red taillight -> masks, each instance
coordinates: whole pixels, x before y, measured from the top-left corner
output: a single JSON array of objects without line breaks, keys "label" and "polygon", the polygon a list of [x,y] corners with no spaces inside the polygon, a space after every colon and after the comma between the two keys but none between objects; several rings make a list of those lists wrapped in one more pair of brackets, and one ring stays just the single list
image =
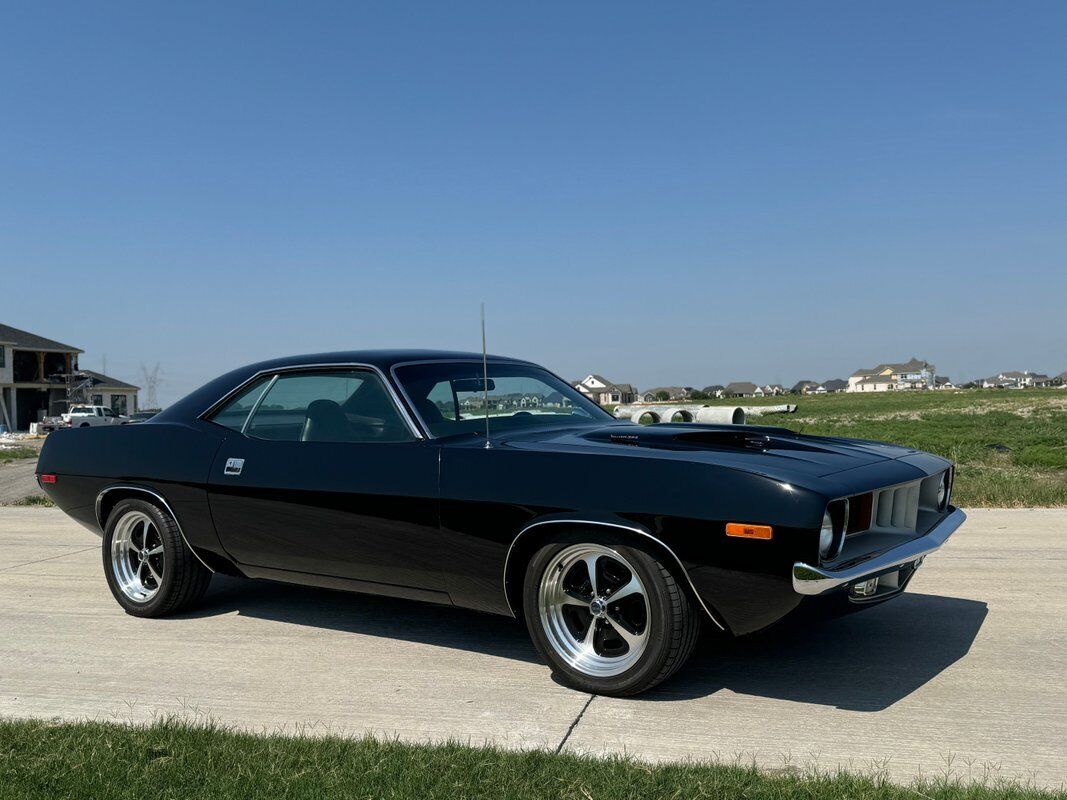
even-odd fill
[{"label": "red taillight", "polygon": [[41,483],[48,484],[53,484],[57,483],[57,474],[41,474],[40,479]]}]

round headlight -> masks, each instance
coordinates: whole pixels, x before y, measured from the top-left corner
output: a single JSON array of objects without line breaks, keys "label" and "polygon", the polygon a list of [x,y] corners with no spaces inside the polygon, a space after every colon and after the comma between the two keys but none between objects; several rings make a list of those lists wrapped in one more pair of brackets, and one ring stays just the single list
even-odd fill
[{"label": "round headlight", "polygon": [[948,496],[949,482],[949,474],[946,470],[939,484],[937,492],[937,505],[939,510],[944,510]]},{"label": "round headlight", "polygon": [[821,559],[826,559],[829,555],[833,547],[834,541],[834,528],[832,519],[829,512],[825,512],[823,519],[819,539],[819,555]]}]

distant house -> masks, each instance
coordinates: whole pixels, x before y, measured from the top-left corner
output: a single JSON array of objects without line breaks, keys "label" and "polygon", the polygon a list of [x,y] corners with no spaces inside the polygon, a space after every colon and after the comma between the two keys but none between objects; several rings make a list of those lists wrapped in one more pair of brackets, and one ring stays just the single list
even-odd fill
[{"label": "distant house", "polygon": [[840,379],[829,379],[831,380],[824,381],[822,385],[827,393],[833,393],[847,391],[848,385],[847,381]]},{"label": "distant house", "polygon": [[887,391],[894,390],[927,389],[934,389],[934,365],[924,360],[913,358],[907,362],[881,364],[873,368],[858,370],[849,377],[847,391],[854,392]]},{"label": "distant house", "polygon": [[1054,377],[1052,380],[1053,385],[1064,387],[1067,387],[1067,370]]},{"label": "distant house", "polygon": [[651,391],[645,391],[637,394],[637,401],[644,403],[651,403],[657,401],[657,397],[655,393]]},{"label": "distant house", "polygon": [[794,394],[807,394],[814,393],[812,392],[821,385],[818,383],[810,380],[800,380],[789,391]]},{"label": "distant house", "polygon": [[947,376],[935,376],[935,389],[945,389],[945,390],[957,388]]},{"label": "distant house", "polygon": [[779,384],[769,384],[762,387],[763,395],[766,396],[778,396],[786,393],[786,389]]},{"label": "distant house", "polygon": [[751,382],[732,382],[725,387],[723,395],[726,397],[748,397],[763,396],[764,393],[762,388]]},{"label": "distant house", "polygon": [[1024,388],[1048,386],[1053,384],[1053,379],[1046,375],[1032,372],[1028,371],[1008,371],[1002,372],[988,378],[979,379],[978,382],[981,388]]},{"label": "distant house", "polygon": [[658,400],[665,393],[668,400],[676,401],[681,400],[688,400],[692,393],[694,387],[670,386],[658,387],[648,390],[648,393],[652,393]]},{"label": "distant house", "polygon": [[633,403],[635,398],[636,390],[631,384],[617,384],[597,374],[591,374],[582,380],[575,383],[574,387],[592,400],[602,405]]},{"label": "distant house", "polygon": [[79,369],[78,358],[83,353],[81,349],[0,323],[0,423],[15,431],[27,431],[32,423],[38,422],[46,416],[56,416],[67,411],[72,402],[104,405],[123,415],[137,410],[138,387],[92,371]]},{"label": "distant house", "polygon": [[710,385],[705,387],[701,390],[706,397],[711,398],[719,398],[723,397],[725,388],[723,385]]}]

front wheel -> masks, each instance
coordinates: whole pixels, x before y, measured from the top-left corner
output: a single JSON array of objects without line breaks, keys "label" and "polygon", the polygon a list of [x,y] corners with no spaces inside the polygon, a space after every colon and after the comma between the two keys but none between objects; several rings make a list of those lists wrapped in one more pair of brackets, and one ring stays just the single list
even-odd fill
[{"label": "front wheel", "polygon": [[156,617],[178,612],[196,603],[207,590],[212,574],[196,557],[186,545],[174,520],[167,511],[153,503],[139,499],[126,499],[119,502],[109,516],[103,540],[103,565],[109,588],[117,601],[131,616]]},{"label": "front wheel", "polygon": [[572,535],[562,536],[543,546],[532,558],[524,584],[524,611],[531,636],[538,651],[562,681],[576,689],[597,694],[623,696],[641,693],[671,676],[689,657],[699,636],[700,616],[687,594],[671,572],[653,554],[626,544],[623,540],[591,540]]}]

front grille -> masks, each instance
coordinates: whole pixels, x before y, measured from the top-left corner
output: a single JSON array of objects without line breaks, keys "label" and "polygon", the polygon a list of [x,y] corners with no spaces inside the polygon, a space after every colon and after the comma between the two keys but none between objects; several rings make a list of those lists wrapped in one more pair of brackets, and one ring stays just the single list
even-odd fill
[{"label": "front grille", "polygon": [[937,493],[944,473],[939,473],[920,480],[876,490],[868,494],[850,498],[851,504],[858,512],[854,525],[850,523],[849,536],[867,530],[891,533],[925,533],[943,514],[946,509],[938,504]]},{"label": "front grille", "polygon": [[874,495],[873,520],[876,527],[883,530],[900,531],[912,531],[917,528],[921,482],[917,481],[913,483],[876,491]]}]

